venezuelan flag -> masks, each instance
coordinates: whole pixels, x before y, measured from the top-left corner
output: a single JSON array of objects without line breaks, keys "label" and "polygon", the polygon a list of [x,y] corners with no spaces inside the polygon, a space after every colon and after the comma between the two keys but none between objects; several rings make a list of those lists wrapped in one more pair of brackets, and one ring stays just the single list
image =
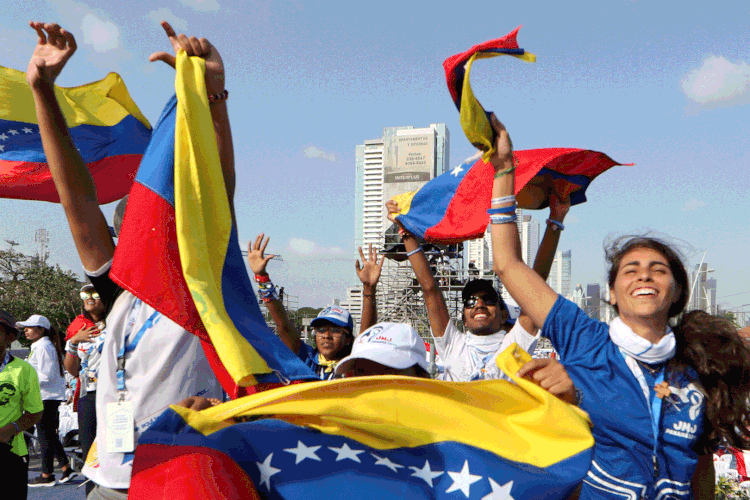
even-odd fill
[{"label": "venezuelan flag", "polygon": [[[99,203],[110,203],[123,197],[128,193],[150,136],[150,124],[132,100],[120,76],[113,72],[102,80],[75,88],[56,88],[56,94],[74,142],[90,171],[96,185]],[[37,122],[33,97],[23,72],[0,66],[0,99],[4,104],[0,106],[0,197],[55,202],[59,200],[43,150]]]},{"label": "venezuelan flag", "polygon": [[110,275],[112,279],[163,314],[203,340],[204,349],[225,391],[235,397],[243,392],[242,388],[259,383],[272,383],[315,378],[311,371],[281,342],[265,323],[244,265],[225,187],[204,80],[205,64],[201,58],[189,58],[181,51],[177,58],[176,96],[168,102],[157,123],[131,191]]},{"label": "venezuelan flag", "polygon": [[473,62],[477,59],[483,59],[495,57],[501,55],[509,55],[527,62],[536,62],[536,56],[519,47],[516,39],[520,26],[513,31],[503,37],[476,45],[467,51],[450,57],[444,61],[443,65],[449,90],[454,103],[460,112],[460,119],[462,127],[466,136],[473,145],[484,152],[483,158],[486,162],[495,150],[494,131],[489,120],[489,115],[475,97],[470,85],[470,72]]},{"label": "venezuelan flag", "polygon": [[[294,385],[246,397],[199,412],[173,406],[141,436],[135,456],[129,498],[135,500],[155,498],[188,499],[369,499],[564,499],[582,481],[591,463],[593,441],[587,415],[526,380],[514,378],[515,383],[500,380],[456,383],[397,376],[374,376]],[[498,364],[512,377],[530,356],[514,345],[499,356]]]},{"label": "venezuelan flag", "polygon": [[[450,244],[482,237],[490,220],[486,212],[490,206],[494,166],[475,155],[454,169],[433,179],[416,192],[409,192],[393,197],[401,210],[397,219],[406,229],[426,241]],[[587,150],[567,148],[547,148],[515,151],[516,167],[515,174],[516,180],[515,189],[520,208],[533,209],[546,208],[549,204],[546,182],[550,182],[560,197],[570,196],[572,206],[586,201],[585,191],[594,178],[615,165],[620,165],[604,153]]]}]

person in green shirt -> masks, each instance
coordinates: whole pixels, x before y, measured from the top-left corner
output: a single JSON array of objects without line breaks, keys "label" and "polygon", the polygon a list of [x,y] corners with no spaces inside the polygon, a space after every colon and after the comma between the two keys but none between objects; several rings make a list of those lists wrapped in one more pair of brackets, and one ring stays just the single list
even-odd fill
[{"label": "person in green shirt", "polygon": [[0,462],[3,466],[3,498],[8,500],[27,499],[28,452],[22,432],[31,428],[41,420],[43,408],[39,384],[36,372],[30,364],[9,354],[10,346],[18,334],[15,317],[0,308]]}]

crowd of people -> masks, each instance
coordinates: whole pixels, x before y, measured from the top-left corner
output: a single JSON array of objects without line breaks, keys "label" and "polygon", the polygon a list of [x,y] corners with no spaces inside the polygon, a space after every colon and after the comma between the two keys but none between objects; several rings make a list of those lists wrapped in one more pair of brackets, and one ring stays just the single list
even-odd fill
[{"label": "crowd of people", "polygon": [[[750,351],[729,322],[700,312],[684,313],[689,291],[687,272],[678,254],[665,242],[644,236],[621,241],[608,250],[608,285],[618,316],[610,325],[591,319],[573,303],[556,294],[545,282],[571,205],[549,185],[550,218],[532,270],[521,260],[515,219],[514,162],[510,136],[494,115],[490,116],[497,138],[491,162],[496,169],[490,217],[494,271],[522,310],[515,318],[490,280],[474,279],[464,285],[462,318],[452,318],[417,238],[400,226],[395,216],[399,207],[392,201],[385,207],[397,227],[426,306],[432,335],[442,366],[438,379],[456,383],[508,378],[496,365],[497,355],[514,343],[532,354],[540,335],[550,339],[560,359],[534,359],[519,372],[562,400],[588,411],[593,424],[594,460],[576,495],[583,499],[646,498],[713,499],[714,479],[712,452],[720,445],[743,447],[750,436]],[[72,141],[54,91],[54,82],[76,49],[74,36],[57,25],[31,22],[39,40],[27,71],[46,157],[89,284],[80,291],[85,310],[71,325],[64,351],[46,318],[35,315],[22,323],[0,310],[0,440],[9,498],[25,498],[28,460],[22,433],[36,424],[44,458],[42,475],[29,481],[29,485],[54,484],[53,463],[57,457],[66,481],[73,474],[56,434],[57,409],[64,396],[64,369],[77,378],[77,401],[81,445],[92,466],[83,470],[91,481],[88,499],[126,499],[137,438],[170,403],[201,409],[222,401],[221,389],[197,338],[109,278],[115,245],[98,202],[92,178]],[[371,246],[355,265],[363,288],[363,308],[358,336],[350,313],[337,305],[324,308],[312,322],[313,345],[307,345],[288,315],[266,268],[271,256],[265,253],[269,239],[262,233],[248,247],[248,264],[283,343],[303,361],[320,380],[373,375],[431,376],[424,341],[410,325],[378,322],[375,297],[383,260]],[[224,66],[218,51],[208,40],[176,34],[168,23],[161,23],[174,50],[205,59],[207,92],[229,200],[234,194],[234,156],[227,110]],[[28,363],[11,356],[7,348],[21,330],[33,344]],[[174,55],[159,51],[150,58],[174,65]],[[114,415],[131,428],[112,428]]]}]

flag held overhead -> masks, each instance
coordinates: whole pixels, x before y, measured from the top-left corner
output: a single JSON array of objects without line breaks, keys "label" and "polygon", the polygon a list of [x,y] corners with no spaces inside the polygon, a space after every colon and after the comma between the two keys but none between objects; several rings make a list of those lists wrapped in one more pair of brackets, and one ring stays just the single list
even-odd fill
[{"label": "flag held overhead", "polygon": [[460,112],[460,119],[465,135],[474,146],[484,152],[483,158],[486,162],[495,150],[494,139],[494,131],[489,120],[488,114],[473,94],[470,84],[470,72],[473,62],[477,59],[491,58],[501,55],[509,55],[527,62],[535,62],[536,56],[519,47],[516,39],[520,26],[502,38],[492,40],[476,45],[467,51],[450,57],[444,61],[443,65],[445,70],[447,82],[453,101]]},{"label": "flag held overhead", "polygon": [[[87,165],[95,183],[99,204],[105,204],[118,200],[128,194],[151,133],[150,124],[132,100],[122,79],[116,73],[111,73],[102,80],[74,88],[54,88],[75,145]],[[0,66],[0,97],[3,103],[0,107],[0,197],[44,201],[59,203],[59,197],[55,188],[43,149],[32,94],[23,72]]]}]

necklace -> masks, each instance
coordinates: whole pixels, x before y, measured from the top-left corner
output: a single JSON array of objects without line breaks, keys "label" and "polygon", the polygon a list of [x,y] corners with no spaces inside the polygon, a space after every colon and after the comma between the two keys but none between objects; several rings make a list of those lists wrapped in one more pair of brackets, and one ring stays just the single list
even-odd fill
[{"label": "necklace", "polygon": [[646,369],[652,376],[656,376],[657,373],[662,369],[664,365],[660,363],[658,366],[654,367],[646,363],[636,359],[636,361],[641,367]]}]

